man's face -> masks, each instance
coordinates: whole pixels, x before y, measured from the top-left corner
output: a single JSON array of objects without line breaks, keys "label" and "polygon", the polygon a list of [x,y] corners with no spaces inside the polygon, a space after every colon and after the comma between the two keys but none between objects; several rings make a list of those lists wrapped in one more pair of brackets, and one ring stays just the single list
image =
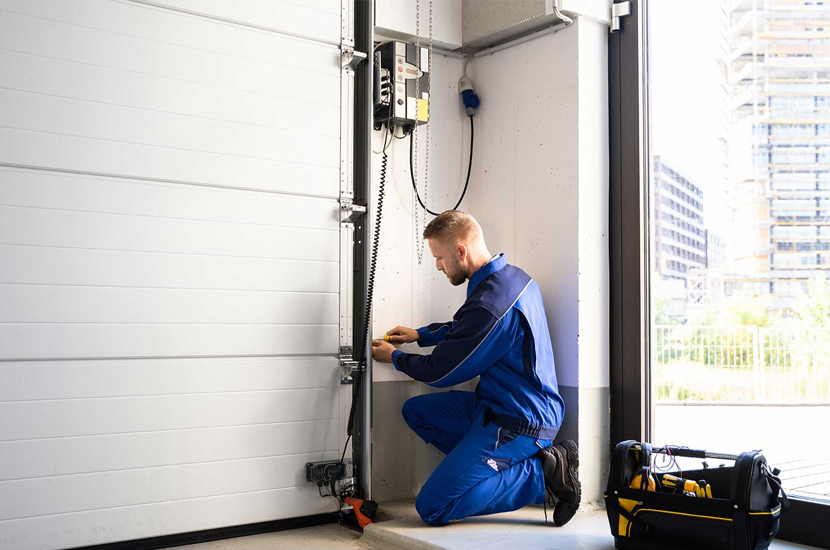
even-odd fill
[{"label": "man's face", "polygon": [[466,282],[467,278],[466,274],[460,262],[458,247],[437,241],[429,238],[428,243],[431,252],[436,261],[436,268],[447,276],[452,285],[458,286]]}]

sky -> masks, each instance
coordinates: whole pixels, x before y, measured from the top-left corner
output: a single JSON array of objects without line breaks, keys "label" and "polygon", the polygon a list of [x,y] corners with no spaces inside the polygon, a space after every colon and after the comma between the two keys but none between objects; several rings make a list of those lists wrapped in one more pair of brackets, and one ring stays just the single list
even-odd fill
[{"label": "sky", "polygon": [[724,182],[721,172],[721,148],[718,138],[723,119],[721,97],[721,75],[717,59],[720,54],[721,24],[718,18],[720,0],[649,0],[651,129],[652,153],[662,155],[704,190],[704,218],[706,226],[722,234],[727,230],[722,221],[726,220]]}]

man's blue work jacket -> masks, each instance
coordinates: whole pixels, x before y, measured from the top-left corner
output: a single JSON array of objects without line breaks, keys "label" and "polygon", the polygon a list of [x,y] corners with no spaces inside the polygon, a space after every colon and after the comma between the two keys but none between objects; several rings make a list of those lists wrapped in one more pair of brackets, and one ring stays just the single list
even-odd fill
[{"label": "man's blue work jacket", "polygon": [[550,336],[539,285],[520,269],[507,263],[502,253],[473,273],[468,283],[467,298],[451,322],[431,324],[418,330],[420,347],[437,346],[429,356],[396,351],[391,354],[395,368],[415,379],[436,387],[449,387],[480,376],[476,396],[492,410],[491,420],[496,424],[521,434],[541,439],[554,439],[564,416],[564,401],[559,395]]}]

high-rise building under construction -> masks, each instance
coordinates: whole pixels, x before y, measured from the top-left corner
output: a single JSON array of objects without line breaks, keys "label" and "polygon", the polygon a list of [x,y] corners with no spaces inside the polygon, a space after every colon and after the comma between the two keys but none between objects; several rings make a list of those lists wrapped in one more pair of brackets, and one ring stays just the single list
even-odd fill
[{"label": "high-rise building under construction", "polygon": [[830,268],[830,70],[830,2],[799,0],[726,0],[728,44],[726,69],[731,98],[730,177],[734,191],[736,238],[733,267],[736,281],[752,282],[755,289],[784,298],[806,292],[806,280]]}]

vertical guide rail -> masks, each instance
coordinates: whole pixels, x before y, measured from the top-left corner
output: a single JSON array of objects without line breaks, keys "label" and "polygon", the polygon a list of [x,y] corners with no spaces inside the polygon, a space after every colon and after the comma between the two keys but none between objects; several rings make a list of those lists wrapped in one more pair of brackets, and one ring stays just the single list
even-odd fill
[{"label": "vertical guide rail", "polygon": [[[354,261],[355,225],[353,221],[354,187],[354,71],[342,63],[349,52],[354,50],[353,8],[354,0],[341,0],[341,57],[340,110],[340,206],[341,210],[340,237],[339,308],[340,312],[339,349],[339,357],[341,368],[341,384],[351,380],[350,367],[353,363],[354,301],[355,294]],[[344,449],[347,443],[346,426],[351,394],[344,385],[340,392],[339,412],[341,419],[338,449]]]},{"label": "vertical guide rail", "polygon": [[[354,199],[354,101],[355,75],[352,64],[354,57],[354,0],[341,0],[341,27],[340,48],[341,52],[340,93],[340,184],[339,188],[340,220],[339,311],[339,353],[341,385],[351,383],[354,361],[353,350],[355,281],[354,257],[355,253],[355,219],[360,216],[356,211]],[[347,436],[348,415],[351,402],[351,386],[340,386],[338,409],[341,420],[339,427],[340,432],[338,449],[343,449],[344,463],[354,462],[346,446],[350,441]],[[354,480],[344,479],[341,486]],[[354,473],[354,468],[347,467],[347,471]]]},{"label": "vertical guide rail", "polygon": [[[372,217],[371,191],[372,175],[371,133],[372,129],[373,32],[374,22],[374,0],[342,0],[353,5],[355,50],[368,53],[366,59],[356,67],[354,82],[354,204],[366,205],[367,213],[356,221],[354,231],[354,292],[353,338],[361,338],[366,297],[371,246],[370,221]],[[371,341],[364,346],[367,357],[355,422],[354,441],[354,457],[356,465],[358,495],[367,500],[372,498],[372,450],[371,431],[372,407],[372,378]],[[361,349],[355,340],[354,349]],[[371,330],[367,337],[371,339]],[[362,358],[354,357],[358,362]]]}]

